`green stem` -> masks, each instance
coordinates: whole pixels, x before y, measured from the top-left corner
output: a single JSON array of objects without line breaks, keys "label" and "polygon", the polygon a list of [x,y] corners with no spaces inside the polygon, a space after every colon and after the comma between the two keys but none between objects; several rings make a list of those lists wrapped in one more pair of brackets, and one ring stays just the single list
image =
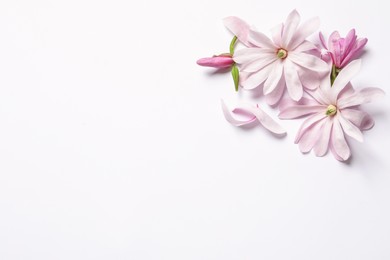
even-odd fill
[{"label": "green stem", "polygon": [[233,55],[234,53],[234,49],[237,39],[237,38],[238,37],[234,36],[230,44],[230,54]]},{"label": "green stem", "polygon": [[337,68],[334,64],[332,67],[331,76],[330,74],[331,78],[331,86],[333,86],[333,84],[341,69]]}]

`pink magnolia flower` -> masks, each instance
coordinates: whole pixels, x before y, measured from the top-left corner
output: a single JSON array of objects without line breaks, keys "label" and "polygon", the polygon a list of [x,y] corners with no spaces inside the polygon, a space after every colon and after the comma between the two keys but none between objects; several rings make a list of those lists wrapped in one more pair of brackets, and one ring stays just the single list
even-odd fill
[{"label": "pink magnolia flower", "polygon": [[329,78],[321,82],[321,86],[315,91],[310,93],[313,99],[303,98],[300,102],[295,102],[288,100],[283,100],[280,105],[281,112],[278,116],[282,119],[291,119],[300,117],[310,115],[302,124],[295,139],[295,143],[299,143],[299,147],[302,153],[306,153],[313,149],[316,156],[324,156],[329,148],[337,160],[344,161],[348,159],[351,154],[345,135],[347,135],[361,142],[363,141],[363,136],[361,131],[370,129],[374,124],[373,119],[366,113],[360,110],[359,105],[370,102],[375,98],[384,95],[383,90],[376,88],[365,88],[358,90],[354,90],[349,82],[353,76],[359,72],[361,61],[355,60],[342,69],[331,87]]},{"label": "pink magnolia flower", "polygon": [[[266,97],[267,104],[273,105],[277,103],[283,94],[286,87],[289,95],[294,100],[300,100],[303,95],[303,88],[314,89],[319,86],[320,78],[329,71],[329,67],[324,61],[317,57],[308,53],[311,50],[316,49],[315,45],[305,40],[310,35],[319,28],[319,18],[313,18],[299,26],[300,20],[300,16],[295,9],[288,16],[284,24],[280,24],[272,30],[272,40],[263,34],[252,29],[247,32],[248,37],[248,41],[253,47],[246,48],[236,51],[233,57],[234,61],[240,65],[241,85],[247,89],[253,89],[264,83],[263,92]],[[245,40],[245,35],[240,37]]]},{"label": "pink magnolia flower", "polygon": [[329,60],[329,56],[332,61],[333,65],[338,69],[342,69],[344,67],[355,58],[360,52],[367,42],[367,38],[357,38],[355,31],[355,29],[351,29],[345,38],[341,38],[338,31],[333,32],[330,36],[328,40],[328,44],[327,45],[325,39],[321,31],[319,34],[321,44],[325,50],[322,54],[322,58],[326,61]]},{"label": "pink magnolia flower", "polygon": [[[250,124],[257,120],[261,125],[269,131],[273,133],[278,135],[282,135],[287,132],[274,120],[267,114],[257,105],[253,106],[246,104],[242,104],[232,110],[228,109],[223,100],[221,100],[222,109],[225,117],[228,122],[235,126],[241,126]],[[241,117],[237,119],[234,115]]]},{"label": "pink magnolia flower", "polygon": [[201,66],[211,67],[218,68],[227,68],[231,67],[234,63],[234,62],[231,55],[229,54],[223,54],[215,56],[206,58],[202,58],[197,61],[197,64]]}]

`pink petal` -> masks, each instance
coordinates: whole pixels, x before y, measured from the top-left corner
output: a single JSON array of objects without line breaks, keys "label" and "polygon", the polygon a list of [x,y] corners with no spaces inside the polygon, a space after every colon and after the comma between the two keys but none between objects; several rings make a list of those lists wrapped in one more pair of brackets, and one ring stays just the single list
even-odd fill
[{"label": "pink petal", "polygon": [[308,20],[300,26],[294,35],[292,39],[287,48],[290,50],[293,49],[297,48],[301,43],[305,41],[306,38],[312,34],[318,29],[320,25],[320,21],[318,17],[315,17]]},{"label": "pink petal", "polygon": [[274,64],[270,64],[259,71],[251,74],[248,76],[246,80],[240,81],[243,83],[241,84],[244,89],[253,89],[257,87],[265,81],[272,71],[274,66],[272,65]]},{"label": "pink petal", "polygon": [[[257,118],[253,115],[249,113],[251,115],[245,120],[241,120],[234,118],[232,114],[225,104],[223,100],[221,100],[221,104],[223,112],[225,117],[228,122],[235,126],[240,126],[249,124],[255,121],[256,119]],[[248,116],[248,113],[244,113],[247,111],[236,109],[232,111],[235,111],[237,114],[246,115]]]},{"label": "pink petal", "polygon": [[332,132],[330,141],[332,145],[332,151],[334,154],[336,159],[343,161],[347,160],[350,156],[351,155],[349,147],[347,142],[345,139],[343,131],[339,122],[335,117],[333,124]]},{"label": "pink petal", "polygon": [[295,143],[298,143],[300,140],[303,134],[310,129],[311,126],[317,122],[327,117],[325,113],[321,112],[320,112],[313,115],[312,115],[303,122],[301,126],[295,139]]},{"label": "pink petal", "polygon": [[351,80],[355,75],[357,75],[360,69],[361,65],[361,60],[355,60],[349,64],[343,69],[340,72],[336,78],[332,86],[332,90],[330,100],[331,98],[332,103],[335,104],[337,100],[338,95]]},{"label": "pink petal", "polygon": [[261,59],[268,57],[269,57],[270,53],[271,53],[276,56],[274,52],[270,52],[270,50],[269,49],[257,48],[246,48],[238,50],[237,50],[234,54],[233,58],[235,62],[239,64],[243,64]]},{"label": "pink petal", "polygon": [[360,142],[363,142],[363,135],[359,128],[357,127],[349,121],[345,119],[341,113],[337,113],[336,116],[341,125],[344,132],[346,134],[351,137]]},{"label": "pink petal", "polygon": [[294,51],[293,52],[298,54],[298,53],[312,50],[317,48],[314,44],[308,41],[303,41],[302,43],[295,48],[290,51],[290,52]]},{"label": "pink petal", "polygon": [[289,53],[287,58],[291,60],[292,62],[296,64],[312,71],[314,71],[322,73],[328,72],[329,68],[329,67],[326,62],[317,57],[316,56],[304,53],[298,53],[300,54],[293,53]]},{"label": "pink petal", "polygon": [[322,33],[323,32],[319,32],[319,36],[321,44],[323,47],[323,48],[328,49],[325,39]]},{"label": "pink petal", "polygon": [[272,92],[265,96],[266,101],[268,105],[273,106],[277,104],[280,100],[284,93],[285,87],[285,80],[283,74],[278,84]]},{"label": "pink petal", "polygon": [[276,60],[273,64],[273,68],[270,74],[264,84],[263,92],[265,96],[266,95],[273,91],[276,87],[283,73],[283,61],[281,60]]},{"label": "pink petal", "polygon": [[284,24],[284,27],[282,37],[282,47],[288,48],[287,47],[289,44],[296,31],[300,21],[300,17],[299,13],[295,10],[293,10],[288,16]]},{"label": "pink petal", "polygon": [[328,43],[328,50],[333,53],[334,53],[333,44],[331,43],[338,41],[339,41],[340,37],[339,33],[336,31],[335,31],[329,36]]},{"label": "pink petal", "polygon": [[355,92],[355,93],[350,96],[344,97],[339,99],[337,104],[340,109],[346,108],[371,102],[374,99],[385,96],[384,95],[384,91],[378,88],[365,88]]},{"label": "pink petal", "polygon": [[267,36],[260,32],[252,30],[250,30],[249,35],[249,41],[253,44],[258,47],[272,49],[276,50],[277,48],[273,43]]},{"label": "pink petal", "polygon": [[280,103],[279,104],[279,110],[281,111],[293,106],[316,106],[321,105],[316,100],[309,98],[303,97],[303,98],[298,101],[299,102],[294,101],[289,98],[282,99]]},{"label": "pink petal", "polygon": [[314,147],[314,151],[315,155],[320,157],[325,155],[327,153],[329,145],[329,142],[331,134],[333,122],[333,118],[327,118],[329,119],[325,120],[324,119],[325,123],[322,128],[322,133],[320,133],[320,136],[316,143]]},{"label": "pink petal", "polygon": [[265,55],[261,58],[246,64],[245,64],[241,67],[241,71],[250,72],[255,72],[260,70],[264,68],[264,67],[277,60],[277,58],[275,54],[267,54],[269,55]]},{"label": "pink petal", "polygon": [[205,58],[199,59],[197,62],[198,65],[202,66],[218,68],[227,68],[231,67],[234,62],[232,58],[229,56],[213,56],[215,57]]},{"label": "pink petal", "polygon": [[327,106],[321,105],[308,106],[304,105],[294,105],[296,106],[292,106],[284,108],[279,114],[279,118],[282,119],[293,119],[315,113],[319,113],[322,111],[325,115],[326,107]]},{"label": "pink petal", "polygon": [[346,108],[348,109],[342,109],[341,112],[344,118],[349,121],[351,122],[361,130],[367,130],[371,129],[374,125],[374,121],[372,117],[367,113],[363,111],[355,109],[350,109]]},{"label": "pink petal", "polygon": [[298,75],[297,70],[296,70],[294,65],[291,61],[287,60],[286,59],[284,66],[284,74],[286,82],[287,89],[290,97],[294,100],[297,101],[301,99],[303,94],[303,87]]},{"label": "pink petal", "polygon": [[229,110],[226,106],[222,99],[221,103],[224,114],[227,121],[236,126],[244,125],[252,122],[257,119],[263,127],[275,134],[286,134],[285,130],[262,110],[258,106],[254,107],[246,104],[243,104],[233,110],[242,114],[247,114],[253,116],[246,120],[238,120],[233,117]]},{"label": "pink petal", "polygon": [[251,46],[251,45],[248,40],[250,26],[244,21],[237,17],[231,16],[223,19],[223,22],[226,28],[230,31],[236,36],[237,36],[238,40],[247,46]]},{"label": "pink petal", "polygon": [[301,67],[297,67],[298,74],[303,86],[308,89],[313,90],[317,89],[319,87],[320,83],[320,76],[318,73],[314,72],[308,72],[307,69]]},{"label": "pink petal", "polygon": [[301,138],[299,142],[299,147],[301,152],[304,153],[308,153],[315,145],[320,138],[321,136],[323,126],[326,122],[326,120],[320,120],[312,125],[309,130],[306,131]]},{"label": "pink petal", "polygon": [[282,43],[282,38],[283,27],[283,23],[280,24],[271,29],[272,39],[274,43],[277,47],[281,47]]},{"label": "pink petal", "polygon": [[365,38],[363,39],[359,39],[356,44],[356,46],[354,46],[353,50],[349,51],[349,52],[341,64],[341,68],[346,66],[352,59],[356,58],[360,52],[366,44],[368,40]]}]

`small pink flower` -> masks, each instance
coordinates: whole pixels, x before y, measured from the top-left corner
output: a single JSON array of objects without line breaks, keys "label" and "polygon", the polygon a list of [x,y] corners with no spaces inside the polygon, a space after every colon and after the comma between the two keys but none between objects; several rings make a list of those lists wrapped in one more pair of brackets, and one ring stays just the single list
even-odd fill
[{"label": "small pink flower", "polygon": [[330,55],[333,64],[337,69],[341,69],[349,63],[355,58],[357,57],[360,52],[367,42],[367,38],[357,38],[355,31],[355,29],[351,29],[345,38],[341,38],[339,32],[336,31],[331,34],[328,40],[328,44],[327,45],[325,39],[321,31],[319,35],[321,44],[326,51],[327,49],[327,53],[323,53],[322,58],[326,61],[328,60]]},{"label": "small pink flower", "polygon": [[206,58],[202,58],[197,61],[197,64],[201,66],[211,67],[218,68],[227,68],[231,67],[234,63],[234,62],[231,55],[229,54],[223,54],[215,56]]},{"label": "small pink flower", "polygon": [[282,119],[292,119],[310,115],[310,117],[304,121],[295,139],[295,143],[299,143],[299,147],[302,153],[306,153],[313,149],[316,156],[324,156],[330,148],[336,160],[345,161],[350,157],[351,153],[347,142],[345,138],[345,134],[361,142],[363,141],[363,136],[361,131],[370,129],[374,124],[373,119],[366,113],[360,110],[359,105],[370,102],[375,98],[384,95],[383,90],[376,88],[365,88],[358,90],[354,90],[349,82],[353,76],[359,72],[361,61],[356,59],[349,64],[338,74],[331,88],[329,80],[324,80],[316,91],[310,93],[313,99],[304,98],[298,102],[294,102],[290,100],[283,100],[280,105],[280,112],[279,117]]}]

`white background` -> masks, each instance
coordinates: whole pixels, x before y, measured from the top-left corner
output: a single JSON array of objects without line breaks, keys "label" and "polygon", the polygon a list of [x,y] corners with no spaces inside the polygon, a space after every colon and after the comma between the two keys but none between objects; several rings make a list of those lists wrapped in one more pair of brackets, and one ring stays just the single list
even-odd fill
[{"label": "white background", "polygon": [[[358,2],[354,0],[300,1],[137,1],[42,1],[1,0],[0,5],[0,260],[27,259],[216,259],[220,260],[241,259],[341,259],[390,259],[390,208],[389,67],[389,16],[383,0]],[[221,19],[230,15],[239,16],[268,34],[271,27],[283,21],[294,7],[300,12],[303,21],[315,15],[321,17],[321,30],[327,35],[338,29],[343,36],[352,28],[356,28],[358,35],[369,39],[361,72],[352,83],[357,87],[379,86],[388,93],[387,97],[362,107],[376,119],[376,126],[365,134],[365,143],[350,142],[353,158],[347,163],[340,163],[330,154],[322,158],[301,154],[293,139],[302,120],[280,122],[289,132],[285,138],[276,138],[259,126],[247,129],[233,127],[224,120],[219,101],[223,98],[231,105],[240,100],[257,102],[275,118],[278,112],[267,107],[263,99],[251,93],[235,93],[230,76],[197,66],[195,62],[198,58],[227,51],[232,36],[223,26]]]}]

